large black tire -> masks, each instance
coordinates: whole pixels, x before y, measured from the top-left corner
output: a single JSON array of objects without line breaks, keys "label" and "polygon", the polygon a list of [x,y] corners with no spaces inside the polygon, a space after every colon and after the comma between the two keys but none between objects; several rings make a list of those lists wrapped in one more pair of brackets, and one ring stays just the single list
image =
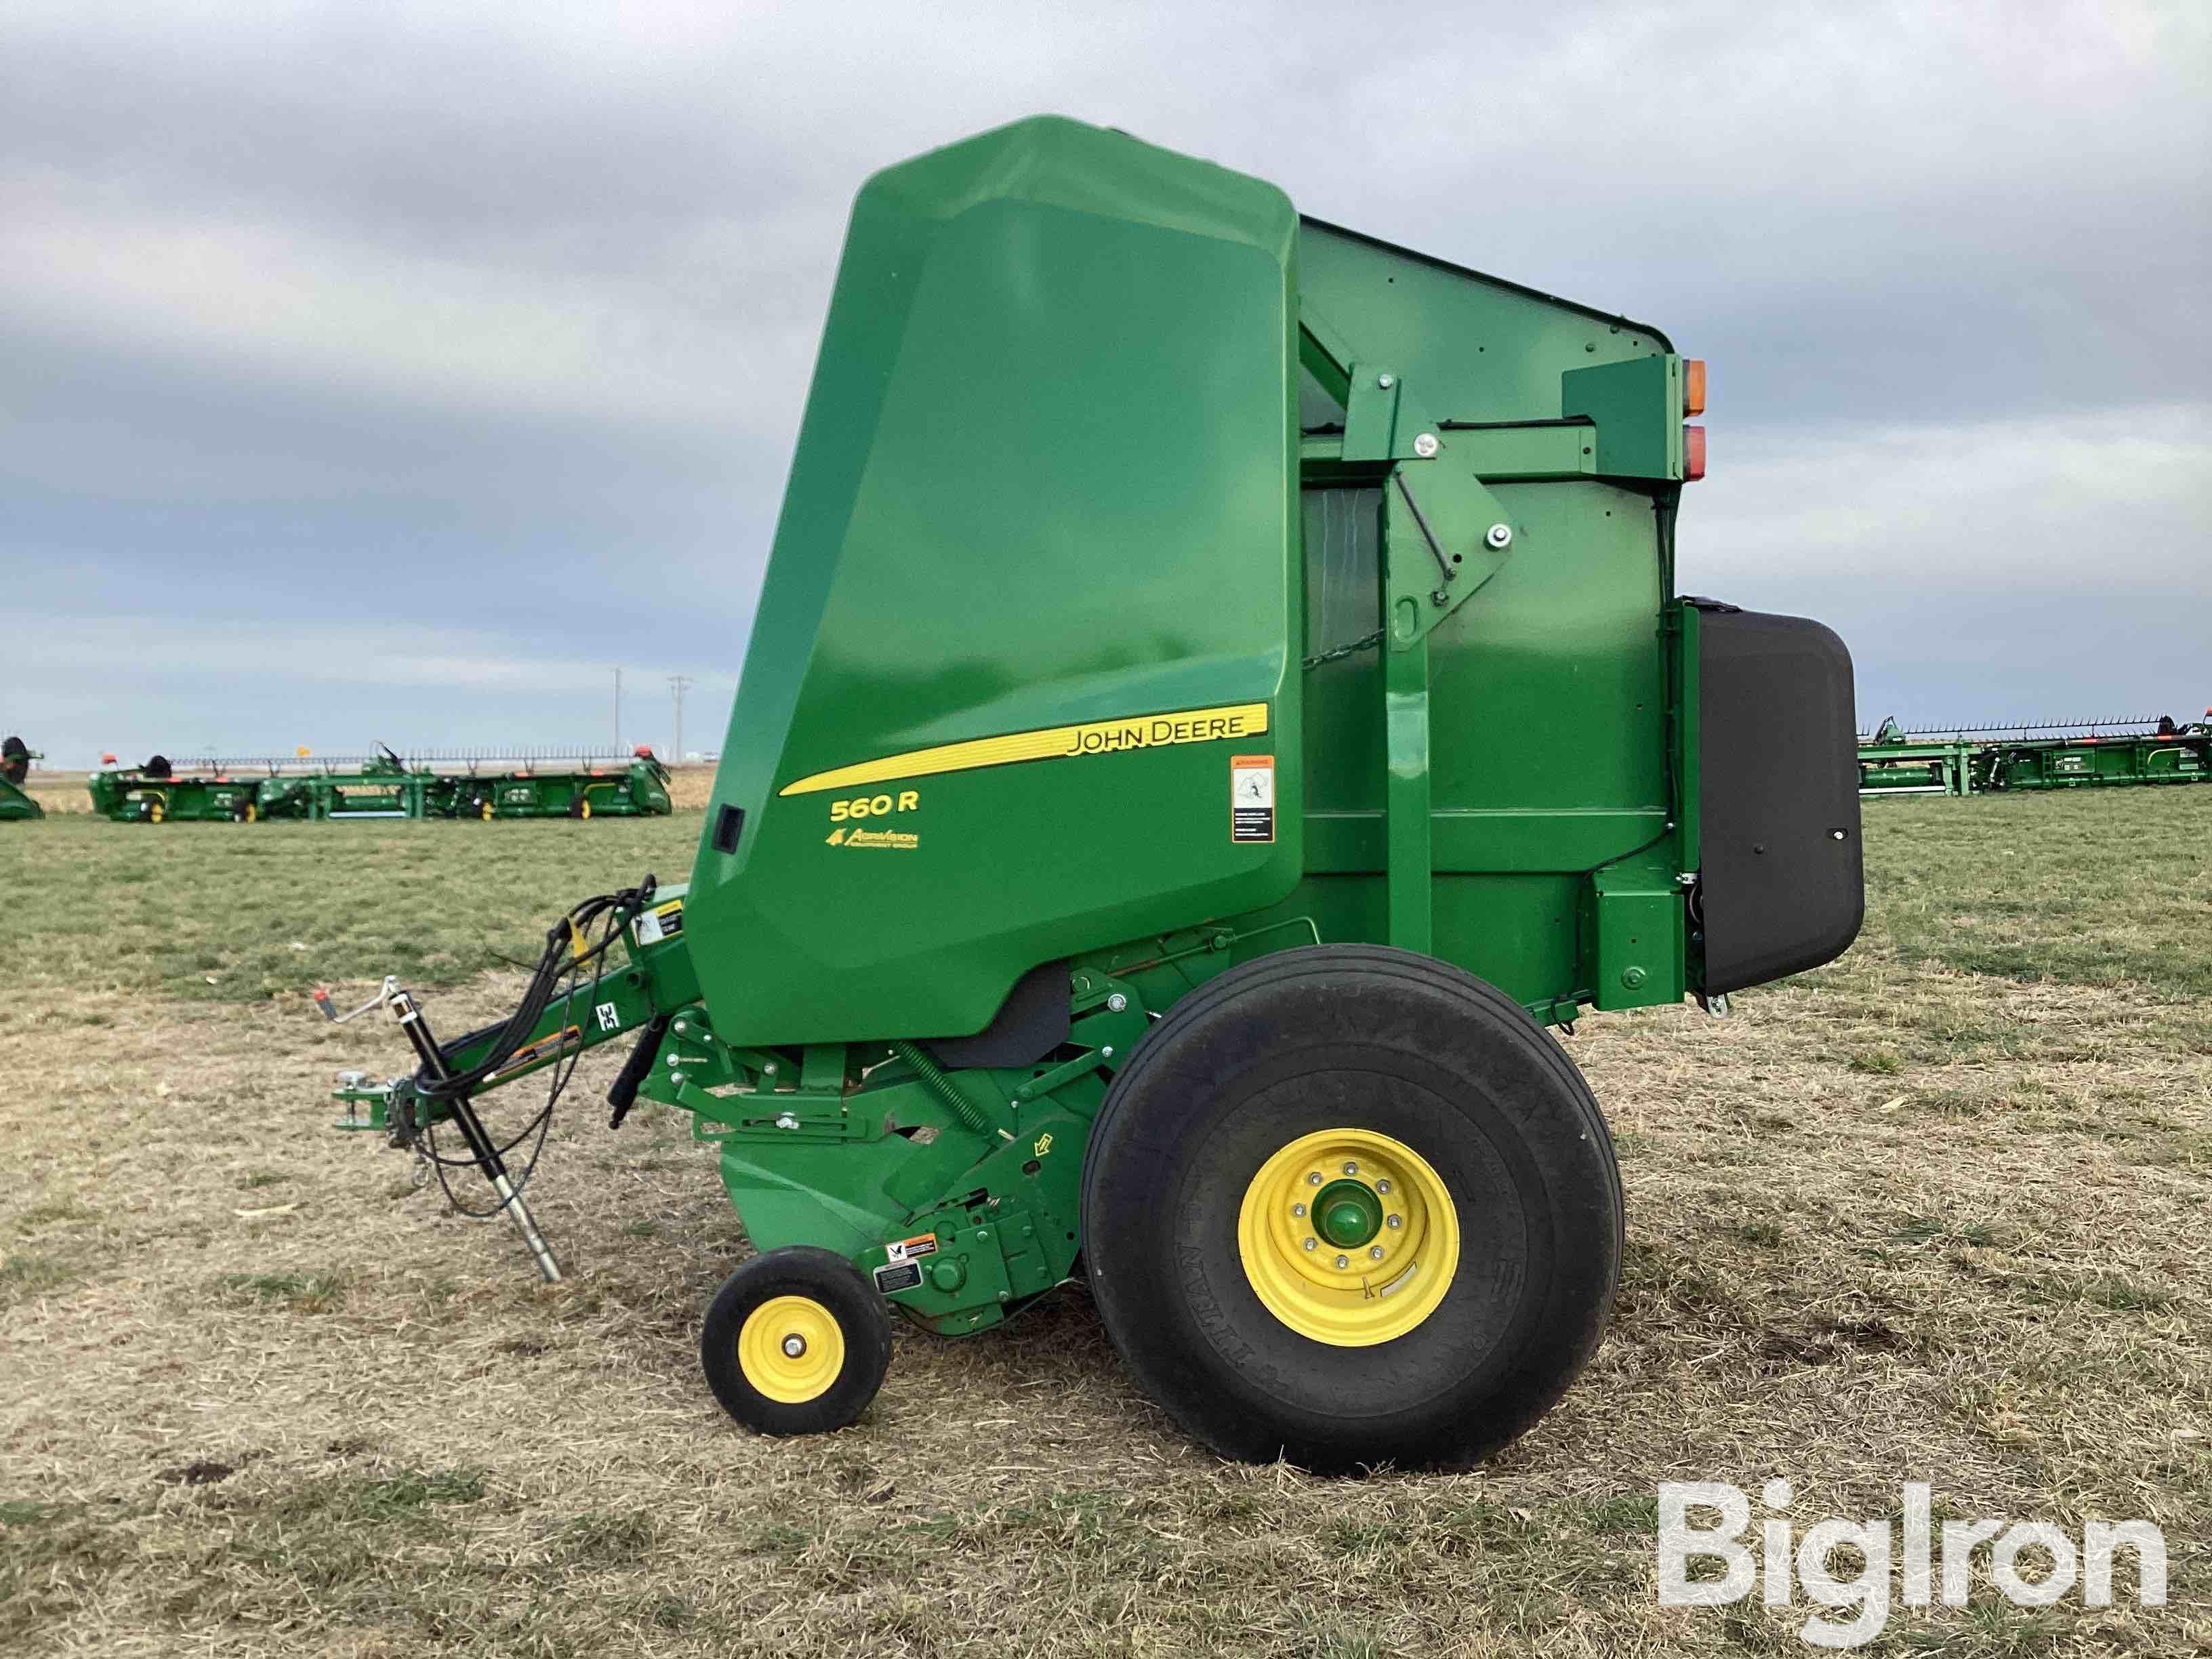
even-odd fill
[{"label": "large black tire", "polygon": [[[885,1304],[866,1276],[844,1258],[827,1249],[793,1245],[754,1256],[732,1271],[708,1307],[701,1337],[702,1369],[716,1398],[732,1418],[759,1432],[780,1436],[830,1431],[851,1425],[873,1400],[887,1371],[891,1350],[891,1324]],[[768,1379],[750,1375],[740,1349],[741,1337],[752,1314],[781,1297],[801,1298],[835,1321],[842,1346],[842,1360],[817,1393],[802,1400],[775,1397],[763,1389]],[[820,1340],[818,1325],[794,1326]],[[780,1326],[769,1334],[783,1337]]]},{"label": "large black tire", "polygon": [[[1376,1465],[1461,1468],[1491,1455],[1533,1426],[1561,1396],[1598,1347],[1617,1289],[1624,1230],[1621,1190],[1609,1135],[1589,1087],[1556,1042],[1498,989],[1437,960],[1384,947],[1345,945],[1287,950],[1231,970],[1188,997],[1152,1029],[1108,1091],[1087,1148],[1082,1202],[1085,1255],[1095,1299],[1109,1336],[1144,1387],[1188,1432],[1224,1456],[1338,1474]],[[1341,1346],[1300,1334],[1264,1304],[1240,1253],[1239,1214],[1263,1164],[1300,1136],[1347,1128],[1389,1137],[1419,1154],[1449,1194],[1459,1234],[1459,1261],[1441,1299],[1413,1328],[1366,1346]]]}]

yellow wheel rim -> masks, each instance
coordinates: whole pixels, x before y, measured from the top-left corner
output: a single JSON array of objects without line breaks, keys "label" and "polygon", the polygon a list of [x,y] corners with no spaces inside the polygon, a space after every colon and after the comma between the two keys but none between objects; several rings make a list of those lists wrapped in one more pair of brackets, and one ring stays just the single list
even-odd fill
[{"label": "yellow wheel rim", "polygon": [[480,804],[479,815],[483,821],[489,821],[494,817],[494,806],[492,801],[485,800]]},{"label": "yellow wheel rim", "polygon": [[150,805],[148,814],[149,821],[158,823],[165,820],[165,809],[163,804],[157,800]]},{"label": "yellow wheel rim", "polygon": [[592,816],[592,808],[587,798],[580,800],[579,815],[580,818],[587,819]]},{"label": "yellow wheel rim", "polygon": [[767,1399],[786,1404],[802,1404],[819,1397],[835,1383],[845,1364],[845,1343],[842,1331],[831,1310],[808,1297],[787,1295],[772,1298],[754,1310],[741,1326],[737,1344],[740,1369],[747,1382]]},{"label": "yellow wheel rim", "polygon": [[1366,1346],[1389,1341],[1416,1328],[1436,1310],[1453,1280],[1461,1249],[1458,1220],[1450,1193],[1431,1165],[1409,1146],[1387,1134],[1347,1127],[1308,1133],[1285,1145],[1263,1164],[1247,1188],[1238,1218],[1238,1249],[1247,1279],[1260,1301],[1282,1324],[1314,1340],[1337,1346]]}]

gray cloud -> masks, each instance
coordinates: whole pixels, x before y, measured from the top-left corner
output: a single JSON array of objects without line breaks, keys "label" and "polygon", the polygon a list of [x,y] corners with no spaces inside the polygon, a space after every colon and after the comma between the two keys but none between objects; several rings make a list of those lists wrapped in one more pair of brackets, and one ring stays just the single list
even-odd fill
[{"label": "gray cloud", "polygon": [[[299,6],[188,16],[86,3],[12,7],[0,40],[0,528],[17,607],[82,656],[9,654],[0,714],[56,750],[185,744],[169,722],[190,720],[227,745],[359,747],[367,725],[404,710],[425,743],[464,717],[556,740],[600,726],[599,665],[736,669],[852,191],[874,167],[1018,114],[1057,108],[1274,179],[1308,211],[1656,323],[1713,363],[1715,470],[1685,516],[1685,573],[1745,600],[1829,615],[1855,639],[1869,690],[1900,706],[2068,707],[2125,684],[2172,702],[2204,663],[2170,617],[2207,601],[2207,399],[2212,30],[2200,9],[2145,5],[1752,6],[1394,13],[1361,27],[1304,8],[939,9],[507,8]],[[348,679],[282,651],[157,675],[125,696],[100,638],[165,617],[277,632],[424,616]],[[2044,642],[2037,675],[1992,678],[2005,635]],[[452,678],[489,662],[520,678]]]}]

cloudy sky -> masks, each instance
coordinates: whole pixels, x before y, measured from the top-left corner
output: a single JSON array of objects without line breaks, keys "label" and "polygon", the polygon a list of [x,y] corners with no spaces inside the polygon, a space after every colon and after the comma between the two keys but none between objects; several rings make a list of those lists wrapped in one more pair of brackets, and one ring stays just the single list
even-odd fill
[{"label": "cloudy sky", "polygon": [[1269,178],[1307,212],[1660,325],[1712,367],[1711,476],[1691,491],[1681,529],[1686,589],[1827,619],[1855,647],[1863,721],[2193,711],[2212,701],[2212,28],[2203,4],[1701,4],[1389,9],[1212,5],[194,5],[11,0],[0,28],[0,722],[70,765],[97,755],[611,739],[612,667],[628,672],[623,740],[670,742],[668,674],[694,675],[686,745],[720,742],[853,189],[873,167],[1023,113],[1061,111]]}]

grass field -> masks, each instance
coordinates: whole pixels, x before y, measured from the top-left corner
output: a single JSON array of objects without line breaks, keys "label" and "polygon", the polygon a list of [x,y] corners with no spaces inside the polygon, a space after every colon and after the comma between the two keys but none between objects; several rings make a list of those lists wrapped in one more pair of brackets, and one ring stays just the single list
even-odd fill
[{"label": "grass field", "polygon": [[1930,1481],[1939,1516],[2157,1521],[2172,1556],[2166,1607],[2015,1609],[1982,1583],[1964,1611],[1897,1609],[1874,1652],[1984,1655],[2212,1652],[2212,788],[1869,805],[1869,925],[1850,957],[1711,1020],[1690,1007],[1589,1018],[1571,1040],[1618,1133],[1632,1241],[1615,1328],[1589,1375],[1540,1429],[1478,1473],[1337,1481],[1219,1463],[1182,1438],[1132,1386],[1075,1287],[1002,1332],[961,1345],[902,1334],[886,1388],[859,1427],[830,1438],[771,1443],[733,1428],[697,1378],[696,1319],[745,1245],[703,1150],[657,1107],[611,1136],[595,1104],[618,1055],[583,1068],[532,1194],[572,1279],[541,1287],[509,1232],[453,1219],[380,1143],[331,1133],[325,1091],[341,1064],[398,1071],[404,1044],[380,1021],[329,1030],[305,996],[318,981],[359,996],[387,969],[428,987],[445,1030],[503,1012],[550,915],[581,895],[687,869],[701,821],[118,827],[77,815],[0,830],[14,988],[0,1030],[0,1650],[13,1655],[1289,1654],[1299,1656],[1786,1654],[1808,1608],[1657,1607],[1650,1528],[1662,1480],[1790,1480],[1796,1519],[1894,1515],[1901,1481]]}]

